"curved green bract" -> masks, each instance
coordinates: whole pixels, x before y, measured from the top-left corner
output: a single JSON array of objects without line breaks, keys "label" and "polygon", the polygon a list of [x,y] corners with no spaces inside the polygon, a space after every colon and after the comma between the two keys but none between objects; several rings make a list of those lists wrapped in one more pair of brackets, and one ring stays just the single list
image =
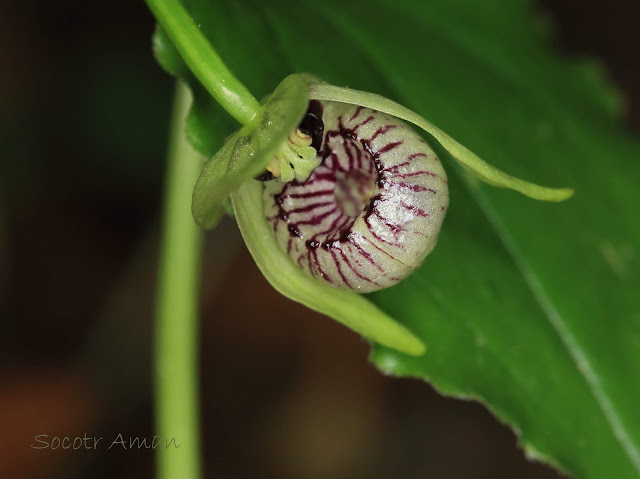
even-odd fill
[{"label": "curved green bract", "polygon": [[269,224],[264,218],[262,202],[262,185],[256,181],[247,181],[231,194],[236,219],[245,242],[256,263],[263,274],[275,289],[285,296],[332,318],[365,337],[380,344],[410,355],[417,356],[424,354],[425,347],[421,340],[405,327],[380,310],[372,303],[356,293],[331,287],[312,277],[294,264],[278,243]]},{"label": "curved green bract", "polygon": [[223,146],[211,159],[204,168],[195,186],[192,202],[192,214],[197,223],[204,228],[213,228],[222,216],[222,205],[226,197],[243,182],[263,171],[277,153],[289,135],[298,125],[306,112],[308,101],[308,94],[305,81],[298,75],[290,75],[283,80],[251,123],[242,128],[228,139]]},{"label": "curved green bract", "polygon": [[490,165],[438,128],[419,115],[398,103],[376,94],[331,85],[305,75],[304,77],[309,86],[309,95],[311,99],[340,102],[354,104],[373,109],[389,114],[414,124],[428,133],[437,141],[464,167],[485,182],[493,186],[512,189],[537,200],[558,202],[570,198],[574,193],[573,189],[565,188],[549,188],[534,184],[511,176]]}]

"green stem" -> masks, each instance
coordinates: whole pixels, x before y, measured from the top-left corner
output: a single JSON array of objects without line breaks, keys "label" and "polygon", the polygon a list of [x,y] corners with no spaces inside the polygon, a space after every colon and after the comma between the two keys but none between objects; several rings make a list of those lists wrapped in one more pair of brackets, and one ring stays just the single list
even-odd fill
[{"label": "green stem", "polygon": [[[164,205],[164,220],[159,271],[158,295],[156,305],[155,346],[155,407],[157,435],[162,438],[162,444],[157,450],[158,478],[163,479],[196,479],[201,477],[200,464],[198,370],[198,351],[197,336],[199,270],[202,234],[191,217],[190,206],[193,186],[201,170],[202,158],[187,142],[184,131],[186,118],[191,101],[188,89],[181,81],[177,83],[170,135]],[[172,445],[165,447],[165,441],[175,437],[177,448]]]},{"label": "green stem", "polygon": [[149,7],[158,22],[167,34],[189,68],[202,84],[223,108],[240,123],[244,125],[250,122],[260,109],[260,105],[245,86],[233,76],[189,14],[178,0],[146,0]]}]

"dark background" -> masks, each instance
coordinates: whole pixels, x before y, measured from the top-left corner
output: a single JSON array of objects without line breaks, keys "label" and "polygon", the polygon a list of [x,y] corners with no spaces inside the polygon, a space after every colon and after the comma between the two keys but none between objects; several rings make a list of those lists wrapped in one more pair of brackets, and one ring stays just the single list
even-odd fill
[{"label": "dark background", "polygon": [[[29,448],[36,434],[104,436],[108,442],[117,435],[152,437],[150,344],[164,158],[173,80],[158,68],[149,52],[153,21],[142,2],[90,2],[72,1],[4,3],[0,6],[0,395],[0,478],[153,478],[152,451],[37,451]],[[478,404],[443,398],[421,381],[386,378],[367,363],[367,345],[348,330],[277,295],[259,274],[230,220],[208,236],[203,278],[201,340],[203,439],[206,477],[225,478],[491,478],[496,477],[559,478],[549,467],[526,461],[513,433]],[[637,23],[640,7],[637,1],[545,0],[537,4],[555,23],[554,44],[563,55],[597,57],[628,100],[625,127],[640,131],[640,62]]]}]

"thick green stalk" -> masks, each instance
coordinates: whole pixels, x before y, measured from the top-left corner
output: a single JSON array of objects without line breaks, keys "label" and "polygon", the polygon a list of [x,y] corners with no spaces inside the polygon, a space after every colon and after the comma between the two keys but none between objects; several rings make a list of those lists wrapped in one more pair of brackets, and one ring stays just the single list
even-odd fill
[{"label": "thick green stalk", "polygon": [[244,85],[234,77],[182,5],[179,0],[146,0],[149,7],[158,22],[170,39],[191,71],[214,98],[227,112],[243,125],[249,123],[259,110],[260,106],[258,102]]},{"label": "thick green stalk", "polygon": [[[191,102],[190,93],[182,82],[177,82],[170,134],[164,205],[164,217],[156,310],[155,337],[155,400],[156,434],[162,438],[162,443],[157,450],[157,461],[158,479],[197,479],[201,477],[199,418],[198,370],[198,337],[197,333],[199,273],[202,234],[193,220],[190,210],[193,186],[201,170],[202,158],[188,143],[185,136],[185,120]],[[170,438],[175,438],[175,443],[165,447]]]}]

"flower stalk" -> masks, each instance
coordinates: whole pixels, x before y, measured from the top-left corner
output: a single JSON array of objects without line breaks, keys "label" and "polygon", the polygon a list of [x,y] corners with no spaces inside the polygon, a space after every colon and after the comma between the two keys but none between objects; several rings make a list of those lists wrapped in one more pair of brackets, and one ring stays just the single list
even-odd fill
[{"label": "flower stalk", "polygon": [[169,142],[164,204],[161,252],[155,316],[155,412],[156,434],[162,438],[175,438],[179,448],[158,448],[156,457],[157,463],[157,478],[162,479],[199,479],[201,475],[199,413],[198,362],[198,297],[202,234],[190,214],[192,189],[203,164],[202,156],[191,147],[184,134],[186,117],[191,103],[190,93],[185,84],[179,81],[176,87]]},{"label": "flower stalk", "polygon": [[256,115],[260,109],[260,104],[244,85],[233,75],[188,13],[179,0],[147,0],[147,4],[159,24],[168,36],[186,64],[195,76],[221,106],[242,125],[248,124]]}]

